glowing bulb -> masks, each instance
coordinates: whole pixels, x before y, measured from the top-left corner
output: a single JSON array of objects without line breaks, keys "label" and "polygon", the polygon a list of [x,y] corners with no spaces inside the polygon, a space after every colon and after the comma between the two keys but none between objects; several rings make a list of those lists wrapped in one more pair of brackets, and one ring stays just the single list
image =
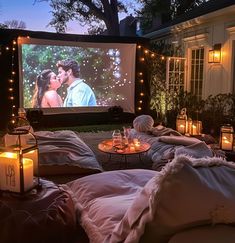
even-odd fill
[{"label": "glowing bulb", "polygon": [[144,74],[141,72],[138,74],[141,76]]},{"label": "glowing bulb", "polygon": [[147,50],[146,50],[144,51],[146,55],[149,51]]},{"label": "glowing bulb", "polygon": [[143,56],[141,59],[140,57],[140,61],[144,61],[145,60]]},{"label": "glowing bulb", "polygon": [[139,100],[139,103],[142,104],[144,102],[141,100]]},{"label": "glowing bulb", "polygon": [[163,56],[160,58],[163,60],[166,58]]},{"label": "glowing bulb", "polygon": [[141,49],[141,45],[138,45],[137,48],[140,49]]},{"label": "glowing bulb", "polygon": [[152,52],[151,57],[155,57],[155,54],[153,53]]},{"label": "glowing bulb", "polygon": [[142,110],[142,108],[140,107],[138,107],[138,110]]},{"label": "glowing bulb", "polygon": [[141,91],[140,96],[144,96],[144,93],[142,92]]},{"label": "glowing bulb", "polygon": [[144,83],[144,80],[142,79],[141,78],[140,83]]}]

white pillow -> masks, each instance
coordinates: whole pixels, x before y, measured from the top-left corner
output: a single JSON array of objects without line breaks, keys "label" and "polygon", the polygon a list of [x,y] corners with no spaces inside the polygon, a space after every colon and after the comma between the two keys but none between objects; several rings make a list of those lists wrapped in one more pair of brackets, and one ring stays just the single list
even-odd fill
[{"label": "white pillow", "polygon": [[194,159],[184,156],[179,156],[165,166],[162,171],[149,181],[140,193],[135,199],[123,218],[108,237],[109,242],[160,242],[158,243],[168,242],[172,235],[190,228],[203,225],[210,225],[220,223],[228,224],[235,223],[235,163],[227,162],[220,158],[215,158]]},{"label": "white pillow", "polygon": [[153,118],[149,115],[141,115],[137,117],[136,117],[133,122],[133,126],[136,131],[140,132],[144,132],[151,131],[153,127],[154,123],[154,122]]}]

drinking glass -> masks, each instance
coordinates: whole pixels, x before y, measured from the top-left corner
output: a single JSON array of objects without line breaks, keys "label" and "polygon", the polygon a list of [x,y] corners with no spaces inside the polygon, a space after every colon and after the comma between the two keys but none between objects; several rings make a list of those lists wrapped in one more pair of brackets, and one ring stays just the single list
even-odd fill
[{"label": "drinking glass", "polygon": [[114,130],[112,136],[112,143],[113,147],[117,148],[121,148],[122,146],[122,136],[120,130]]},{"label": "drinking glass", "polygon": [[131,126],[127,126],[125,127],[126,126],[123,127],[124,135],[127,139],[129,141],[130,138]]}]

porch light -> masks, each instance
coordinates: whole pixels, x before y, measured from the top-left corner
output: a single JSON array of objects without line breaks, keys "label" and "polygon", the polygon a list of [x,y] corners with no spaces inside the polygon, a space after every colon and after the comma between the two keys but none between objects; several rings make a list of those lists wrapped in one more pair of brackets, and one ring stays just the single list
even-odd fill
[{"label": "porch light", "polygon": [[209,54],[208,61],[210,63],[220,63],[221,61],[221,44],[216,44],[214,45],[212,50],[209,50]]}]

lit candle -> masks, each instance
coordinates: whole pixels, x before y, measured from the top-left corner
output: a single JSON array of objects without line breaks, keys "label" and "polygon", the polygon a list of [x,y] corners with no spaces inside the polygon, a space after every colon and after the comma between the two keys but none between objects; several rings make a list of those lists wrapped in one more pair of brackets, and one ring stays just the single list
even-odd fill
[{"label": "lit candle", "polygon": [[131,152],[135,152],[135,148],[134,144],[131,144],[129,147],[129,151]]},{"label": "lit candle", "polygon": [[[0,154],[0,189],[3,190],[7,190],[15,192],[20,192],[20,166],[19,159],[16,153],[6,152]],[[23,158],[23,164],[24,186],[24,190],[26,191],[33,187],[33,159]]]},{"label": "lit candle", "polygon": [[227,134],[227,136],[223,136],[222,141],[221,149],[222,148],[224,150],[233,150],[233,146],[232,139],[228,136],[231,134]]},{"label": "lit candle", "polygon": [[225,150],[229,150],[232,151],[233,149],[234,132],[233,127],[229,124],[222,126],[220,132],[220,145],[221,149]]},{"label": "lit candle", "polygon": [[194,124],[193,123],[191,130],[191,132],[192,130],[191,135],[197,135],[197,126]]},{"label": "lit candle", "polygon": [[185,133],[185,125],[180,124],[178,127],[177,131],[178,129],[178,133],[179,132],[183,134]]},{"label": "lit candle", "polygon": [[134,147],[135,145],[135,150],[139,150],[140,148],[140,141],[136,141],[138,142],[135,142]]}]

